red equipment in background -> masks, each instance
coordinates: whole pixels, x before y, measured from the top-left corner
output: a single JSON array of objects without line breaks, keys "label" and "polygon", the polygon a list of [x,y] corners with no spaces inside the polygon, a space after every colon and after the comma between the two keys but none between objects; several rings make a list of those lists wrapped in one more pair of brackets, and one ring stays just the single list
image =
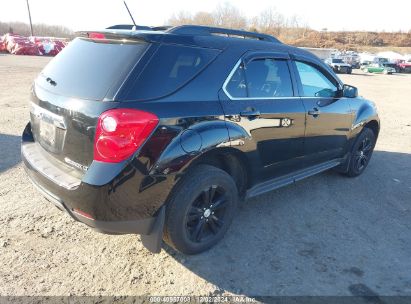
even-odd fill
[{"label": "red equipment in background", "polygon": [[41,37],[35,36],[31,37],[27,37],[15,34],[6,34],[0,38],[0,52],[4,52],[6,51],[11,54],[20,55],[39,55],[54,56],[58,54],[67,44],[66,40],[52,37]]}]

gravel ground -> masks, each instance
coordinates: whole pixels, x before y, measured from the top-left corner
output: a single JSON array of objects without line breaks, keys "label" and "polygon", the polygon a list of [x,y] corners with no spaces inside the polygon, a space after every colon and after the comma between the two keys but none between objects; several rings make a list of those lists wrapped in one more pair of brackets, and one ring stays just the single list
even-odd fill
[{"label": "gravel ground", "polygon": [[253,296],[268,295],[411,295],[411,102],[411,75],[366,75],[361,73],[341,76],[344,81],[359,87],[360,94],[377,102],[382,122],[382,129],[375,153],[366,173],[355,179],[343,177],[333,172],[327,172],[249,201],[239,212],[225,239],[212,250],[198,256],[183,256],[167,248],[157,255],[149,253],[141,244],[138,236],[110,236],[97,233],[74,221],[49,203],[35,190],[26,177],[20,161],[20,135],[28,119],[28,94],[32,80],[50,58],[16,56],[0,56],[0,200],[0,295],[225,295],[236,294]]}]

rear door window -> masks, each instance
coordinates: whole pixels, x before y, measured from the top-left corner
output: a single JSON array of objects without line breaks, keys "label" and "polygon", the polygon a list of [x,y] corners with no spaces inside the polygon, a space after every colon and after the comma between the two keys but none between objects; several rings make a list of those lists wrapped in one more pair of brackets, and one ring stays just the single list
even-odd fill
[{"label": "rear door window", "polygon": [[57,56],[44,68],[37,80],[37,84],[50,91],[57,94],[72,97],[93,100],[102,100],[113,85],[120,85],[125,79],[128,74],[137,61],[142,56],[148,45],[147,43],[139,42],[126,42],[118,40],[106,40],[96,41],[83,38],[76,38]]},{"label": "rear door window", "polygon": [[137,76],[131,75],[131,79],[126,83],[124,95],[126,100],[145,100],[163,97],[174,92],[191,80],[203,70],[209,63],[213,61],[220,52],[219,50],[203,48],[162,44],[158,49],[149,62],[142,71],[134,71],[133,74],[140,74]]},{"label": "rear door window", "polygon": [[246,76],[248,91],[248,96],[252,98],[290,97],[293,97],[293,92],[291,78],[286,60],[268,59],[258,59],[260,60],[255,60],[249,63],[246,68]]},{"label": "rear door window", "polygon": [[286,60],[278,59],[259,59],[249,62],[244,69],[244,67],[242,63],[233,74],[226,86],[226,90],[232,98],[241,98],[245,97],[254,98],[265,98],[267,99],[279,97],[293,97],[293,91],[292,82],[288,65]]}]

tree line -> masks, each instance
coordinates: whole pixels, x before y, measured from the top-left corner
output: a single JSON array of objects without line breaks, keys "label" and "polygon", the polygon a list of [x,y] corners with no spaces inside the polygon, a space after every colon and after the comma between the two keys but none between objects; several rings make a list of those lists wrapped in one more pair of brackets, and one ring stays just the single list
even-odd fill
[{"label": "tree line", "polygon": [[[37,24],[33,24],[33,30],[35,35],[38,36],[50,37],[69,38],[73,37],[73,31],[66,27],[58,25]],[[0,35],[3,35],[7,33],[13,33],[25,36],[31,36],[29,24],[21,22],[0,22]]]},{"label": "tree line", "polygon": [[297,46],[314,47],[320,47],[344,49],[355,49],[362,46],[372,46],[379,47],[384,46],[407,47],[411,47],[411,29],[407,32],[369,32],[359,31],[331,32],[326,29],[319,31],[311,29],[305,21],[297,15],[288,17],[279,12],[274,8],[268,8],[264,10],[257,16],[248,19],[238,8],[228,3],[216,7],[213,12],[198,12],[194,14],[182,11],[173,15],[166,24],[173,25],[192,24],[213,26],[249,30],[274,35],[280,40],[285,43]]},{"label": "tree line", "polygon": [[[294,16],[288,17],[279,12],[274,8],[268,8],[264,10],[257,16],[248,19],[238,8],[228,3],[217,6],[212,12],[207,12],[201,11],[193,14],[188,12],[182,11],[173,15],[167,20],[166,25],[178,25],[187,24],[202,25],[249,30],[273,35],[283,42],[289,44],[297,46],[314,47],[320,47],[344,49],[355,49],[368,46],[377,47],[389,46],[400,47],[411,47],[411,29],[407,32],[362,32],[357,31],[343,32],[332,32],[325,29],[319,31],[311,29],[305,21],[299,16]],[[38,36],[50,36],[66,38],[73,38],[73,31],[66,27],[57,25],[34,24],[34,33]],[[28,24],[20,22],[14,22],[8,23],[0,22],[0,35],[11,32],[27,36],[30,36],[30,28]]]}]

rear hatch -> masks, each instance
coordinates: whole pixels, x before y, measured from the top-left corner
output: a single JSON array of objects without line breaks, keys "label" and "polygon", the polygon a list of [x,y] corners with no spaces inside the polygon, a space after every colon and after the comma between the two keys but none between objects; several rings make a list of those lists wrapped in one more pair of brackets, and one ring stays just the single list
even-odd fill
[{"label": "rear hatch", "polygon": [[44,153],[51,155],[50,160],[61,166],[71,170],[75,168],[80,177],[93,161],[93,149],[95,129],[99,115],[106,110],[117,107],[118,103],[112,100],[132,69],[144,54],[149,45],[145,42],[136,40],[129,41],[124,39],[100,39],[76,38],[57,56],[47,65],[35,81],[32,91],[30,116],[33,136],[36,142],[41,146]]}]

